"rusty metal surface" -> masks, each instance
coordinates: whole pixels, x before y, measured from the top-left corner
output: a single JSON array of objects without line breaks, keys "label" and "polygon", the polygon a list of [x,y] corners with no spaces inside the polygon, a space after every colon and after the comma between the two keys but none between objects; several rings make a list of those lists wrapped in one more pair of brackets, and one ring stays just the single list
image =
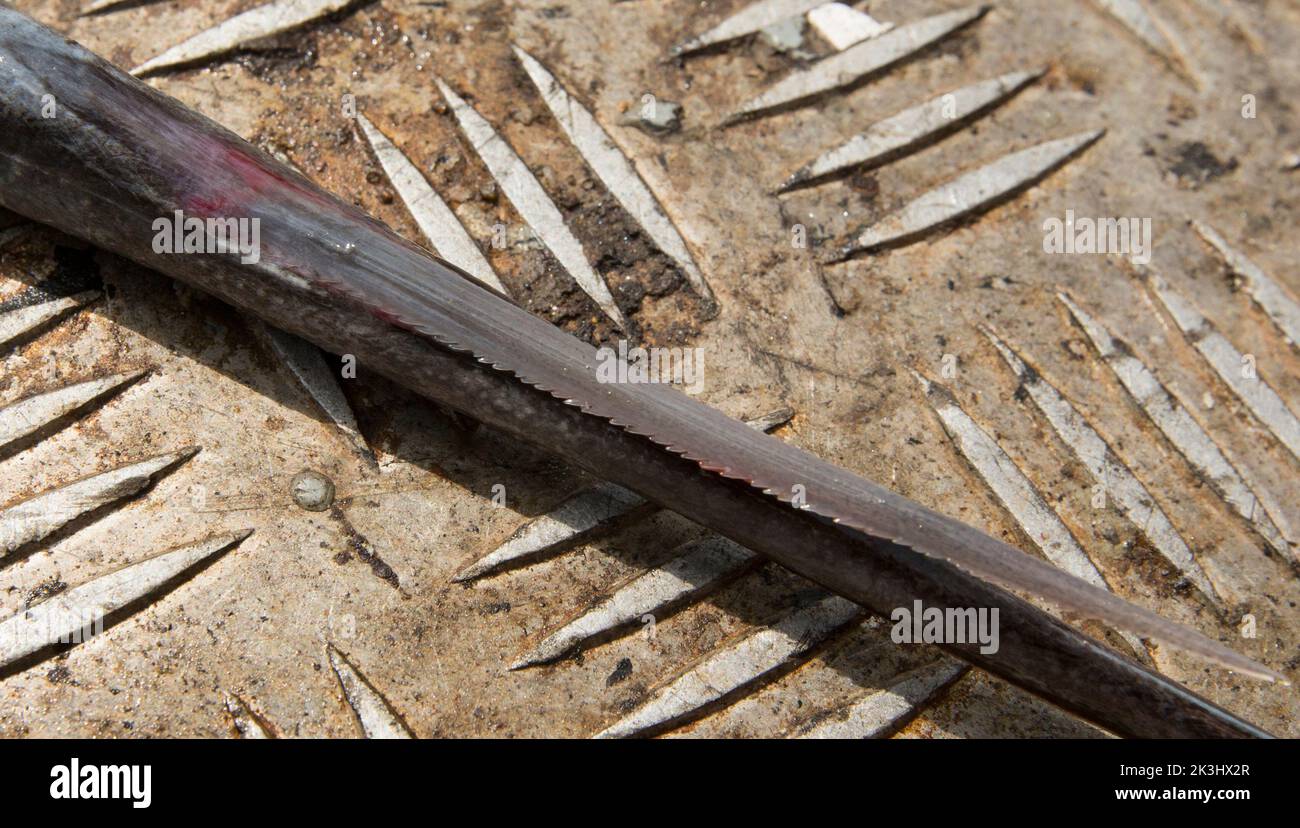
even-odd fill
[{"label": "rusty metal surface", "polygon": [[[463,95],[526,163],[645,344],[704,348],[703,399],[740,418],[793,409],[778,435],[1033,552],[1038,543],[937,411],[912,372],[931,380],[1006,454],[1115,592],[1207,633],[1294,678],[1299,664],[1297,458],[1287,446],[1286,414],[1300,409],[1300,357],[1249,281],[1187,222],[1204,222],[1293,298],[1299,292],[1289,231],[1296,223],[1297,7],[1287,2],[1003,2],[930,48],[799,107],[723,128],[722,121],[775,84],[836,51],[794,25],[668,62],[669,51],[748,4],[741,2],[383,2],[351,8],[149,82],[272,151],[413,239],[430,245],[345,104],[353,102],[445,200],[516,301],[577,335],[606,342],[614,326],[534,234],[462,132],[436,81]],[[888,622],[808,615],[817,590],[773,565],[673,565],[703,588],[683,591],[662,575],[653,595],[688,596],[599,635],[549,665],[509,668],[570,620],[679,555],[700,530],[668,513],[573,507],[548,532],[585,519],[593,529],[462,584],[452,580],[538,518],[596,484],[528,449],[438,410],[335,356],[317,363],[222,304],[42,228],[0,232],[1,303],[49,280],[55,295],[101,293],[3,346],[0,403],[107,375],[145,368],[148,374],[2,450],[0,505],[8,507],[88,475],[198,445],[195,456],[0,559],[0,616],[7,617],[164,551],[246,528],[254,534],[137,602],[87,642],[14,662],[0,671],[0,733],[7,735],[242,735],[590,736],[642,719],[673,735],[804,735],[859,708],[890,719],[874,732],[917,737],[1099,735],[1098,730],[975,670],[954,678],[933,649],[891,643]],[[1154,269],[1212,323],[1284,405],[1272,429],[1206,361],[1135,267],[1115,256],[1045,252],[1044,220],[1075,216],[1151,218]],[[1045,74],[1010,98],[871,168],[777,197],[789,174],[887,117],[985,79],[1046,68]],[[80,17],[75,2],[14,4],[128,69],[258,3],[160,2]],[[1240,474],[1283,540],[1253,527],[1131,397],[1058,292],[1124,341]],[[555,120],[513,46],[534,57],[595,119],[656,197],[718,301],[701,302],[673,255],[660,249]],[[1152,646],[1155,667],[1276,734],[1297,736],[1295,688],[1258,684]],[[1146,494],[1130,509],[1109,472],[1103,486],[1000,356],[989,331],[1012,345],[1077,411]],[[896,29],[962,4],[870,2],[869,14]],[[1000,160],[1024,149],[1104,128],[1099,141],[1046,163]],[[838,252],[870,227],[908,231],[879,249],[839,262]],[[880,704],[876,693],[930,669],[939,677],[906,704]],[[639,124],[647,96],[682,107],[679,131]],[[661,714],[665,688],[692,688],[703,707]],[[970,206],[959,221],[913,233],[905,218],[948,214]],[[1181,542],[1210,586],[1169,561]],[[301,475],[308,468],[334,483],[333,503]],[[1134,25],[1134,7],[1157,28]]]}]

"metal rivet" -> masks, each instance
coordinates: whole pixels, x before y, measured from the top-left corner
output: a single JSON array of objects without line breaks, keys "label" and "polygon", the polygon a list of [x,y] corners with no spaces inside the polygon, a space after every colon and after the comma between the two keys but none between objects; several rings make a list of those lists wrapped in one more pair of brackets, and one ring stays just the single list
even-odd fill
[{"label": "metal rivet", "polygon": [[335,492],[335,485],[329,478],[315,471],[305,470],[294,476],[290,489],[291,494],[295,502],[302,508],[309,511],[323,511],[329,508],[333,503]]}]

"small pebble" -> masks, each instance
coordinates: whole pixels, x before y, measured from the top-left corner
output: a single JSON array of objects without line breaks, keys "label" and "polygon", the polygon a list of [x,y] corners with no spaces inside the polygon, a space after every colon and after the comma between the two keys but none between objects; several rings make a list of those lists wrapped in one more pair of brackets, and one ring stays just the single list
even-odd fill
[{"label": "small pebble", "polygon": [[335,485],[329,478],[313,470],[304,470],[293,477],[290,490],[295,503],[305,510],[316,512],[327,510],[333,504],[335,493]]}]

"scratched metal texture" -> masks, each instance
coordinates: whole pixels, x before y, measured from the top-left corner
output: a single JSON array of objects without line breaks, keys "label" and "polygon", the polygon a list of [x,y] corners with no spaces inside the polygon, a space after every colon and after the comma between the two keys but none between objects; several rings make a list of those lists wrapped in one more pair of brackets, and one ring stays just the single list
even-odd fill
[{"label": "scratched metal texture", "polygon": [[[1298,459],[1211,369],[1134,269],[1114,257],[1044,253],[1043,220],[1075,216],[1152,218],[1158,274],[1213,322],[1292,412],[1300,408],[1300,355],[1189,219],[1205,223],[1294,298],[1300,290],[1294,255],[1300,9],[1290,2],[997,2],[983,17],[861,83],[776,114],[720,128],[745,102],[835,51],[809,28],[791,52],[760,35],[673,62],[669,51],[746,6],[746,2],[397,2],[380,0],[151,78],[149,82],[284,158],[417,242],[429,243],[342,98],[346,93],[450,206],[511,296],[532,311],[593,342],[612,336],[610,320],[537,238],[464,137],[435,80],[442,79],[498,131],[532,171],[644,343],[704,348],[704,400],[740,418],[791,408],[776,434],[1037,554],[1038,546],[937,413],[947,398],[998,445],[1115,592],[1213,636],[1294,678],[1300,665],[1300,594],[1294,569]],[[326,385],[300,380],[303,355],[230,308],[43,228],[0,230],[0,303],[39,285],[99,295],[8,344],[0,355],[0,404],[114,373],[147,368],[147,375],[2,450],[0,509],[97,472],[197,445],[202,450],[146,488],[94,509],[0,561],[0,619],[181,545],[246,528],[253,535],[131,604],[100,636],[0,667],[0,734],[8,736],[590,736],[655,713],[662,689],[693,682],[703,705],[647,732],[740,736],[803,735],[941,656],[931,648],[894,645],[879,619],[839,626],[804,611],[820,597],[812,585],[770,564],[744,567],[710,589],[593,640],[548,665],[508,669],[551,634],[638,575],[655,572],[702,532],[682,519],[642,509],[554,550],[461,584],[453,580],[532,521],[596,484],[538,453],[430,406],[357,366],[356,378],[342,378],[338,357],[324,357]],[[835,264],[830,254],[928,191],[1021,149],[1104,127],[1107,134],[1035,183],[905,243]],[[1136,404],[1057,295],[1061,291],[1131,349],[1250,483],[1285,539],[1279,550],[1253,531]],[[987,78],[1046,69],[1045,75],[993,109],[885,163],[779,197],[773,194],[795,170],[886,117]],[[908,706],[873,736],[1098,736],[1100,731],[975,670]],[[1163,557],[1150,516],[1138,527],[1110,496],[1098,506],[1094,476],[1048,421],[981,328],[989,325],[1079,412],[1158,505],[1218,596],[1208,597]],[[702,302],[676,264],[623,209],[555,120],[512,46],[535,58],[610,134],[679,231],[718,304]],[[78,2],[16,2],[17,7],[127,69],[258,4],[160,0],[81,17]],[[1239,678],[1163,648],[1151,648],[1155,667],[1276,734],[1298,736],[1296,690]],[[895,27],[965,6],[951,0],[857,4]],[[682,106],[682,129],[657,135],[632,126],[648,94]],[[331,478],[334,508],[310,512],[294,502],[295,476],[309,468]],[[1117,14],[1136,7],[1157,22],[1154,48]],[[914,370],[952,396],[926,396]],[[505,249],[489,245],[496,224],[505,228]],[[1244,614],[1255,618],[1254,639],[1238,630]]]}]

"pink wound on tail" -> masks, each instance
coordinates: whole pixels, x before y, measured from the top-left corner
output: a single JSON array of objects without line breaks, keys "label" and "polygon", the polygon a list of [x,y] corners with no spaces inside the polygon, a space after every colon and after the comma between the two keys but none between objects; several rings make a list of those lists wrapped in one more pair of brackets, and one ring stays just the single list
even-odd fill
[{"label": "pink wound on tail", "polygon": [[211,187],[206,192],[185,194],[181,205],[188,211],[207,216],[222,216],[239,215],[248,212],[248,200],[254,196],[285,201],[286,196],[303,198],[319,205],[332,205],[330,199],[302,178],[254,156],[246,149],[225,139],[202,134],[197,136],[202,164],[211,174],[199,177],[199,184]]}]

